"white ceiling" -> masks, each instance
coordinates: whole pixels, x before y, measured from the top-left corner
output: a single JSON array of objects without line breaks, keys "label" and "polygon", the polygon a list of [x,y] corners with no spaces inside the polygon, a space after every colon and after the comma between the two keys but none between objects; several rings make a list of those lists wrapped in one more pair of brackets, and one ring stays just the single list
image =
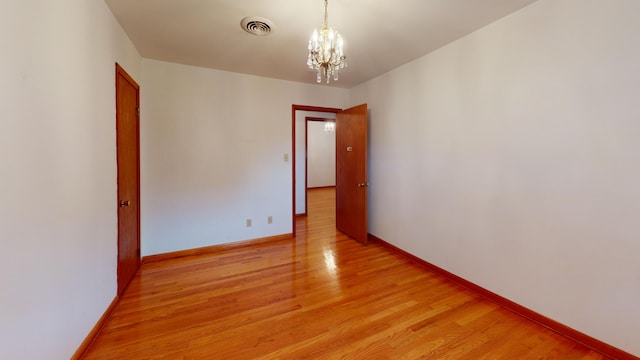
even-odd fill
[{"label": "white ceiling", "polygon": [[[112,11],[143,57],[228,71],[315,84],[315,73],[306,66],[308,40],[314,29],[320,26],[323,18],[324,0],[105,0]],[[340,80],[329,85],[350,88],[417,58],[466,35],[535,1],[527,0],[329,0],[329,21],[342,35],[345,41],[345,52],[349,67],[340,72]],[[272,35],[260,37],[248,34],[241,29],[240,20],[247,16],[258,16],[271,20],[274,24]]]}]

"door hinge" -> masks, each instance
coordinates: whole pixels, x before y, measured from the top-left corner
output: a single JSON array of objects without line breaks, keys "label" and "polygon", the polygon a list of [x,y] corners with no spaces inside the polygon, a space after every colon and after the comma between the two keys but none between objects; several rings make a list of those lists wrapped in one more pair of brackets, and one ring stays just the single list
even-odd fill
[{"label": "door hinge", "polygon": [[137,106],[136,111],[138,116],[140,116],[140,108],[138,107]]}]

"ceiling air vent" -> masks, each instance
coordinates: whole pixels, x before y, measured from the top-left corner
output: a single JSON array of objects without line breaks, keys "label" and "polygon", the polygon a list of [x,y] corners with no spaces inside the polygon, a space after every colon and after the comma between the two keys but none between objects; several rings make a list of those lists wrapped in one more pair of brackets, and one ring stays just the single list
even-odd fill
[{"label": "ceiling air vent", "polygon": [[246,17],[241,20],[241,27],[247,32],[254,35],[261,36],[265,36],[271,33],[273,28],[273,24],[270,20],[253,16],[249,16],[251,17]]}]

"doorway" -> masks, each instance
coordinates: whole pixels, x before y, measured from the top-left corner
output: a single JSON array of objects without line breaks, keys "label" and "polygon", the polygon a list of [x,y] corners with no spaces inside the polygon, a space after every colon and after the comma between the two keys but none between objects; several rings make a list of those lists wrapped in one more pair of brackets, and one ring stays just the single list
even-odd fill
[{"label": "doorway", "polygon": [[306,117],[326,118],[335,118],[335,115],[342,109],[300,105],[292,105],[292,175],[293,180],[292,199],[292,235],[296,236],[296,217],[307,213],[306,204],[307,179],[306,178]]},{"label": "doorway", "polygon": [[116,64],[116,129],[117,173],[118,249],[117,278],[118,296],[121,296],[140,266],[140,198],[139,121],[139,86],[126,72],[123,68]]},{"label": "doorway", "polygon": [[[327,117],[315,117],[305,116],[304,156],[299,156],[302,160],[295,165],[298,166],[304,160],[304,209],[298,208],[297,215],[303,215],[308,213],[310,205],[308,198],[309,189],[327,188],[332,187],[335,189],[336,173],[335,175],[336,165],[335,146],[336,142],[335,131],[335,114],[326,114]],[[298,200],[300,200],[301,194],[297,192]],[[299,175],[301,173],[300,169],[297,169]]]},{"label": "doorway", "polygon": [[[367,138],[368,108],[367,103],[344,110],[332,108],[323,108],[308,106],[292,105],[292,134],[293,138],[292,151],[292,184],[292,235],[296,235],[296,215],[306,213],[306,198],[306,150],[299,144],[304,143],[299,139],[306,138],[306,133],[299,131],[300,125],[305,124],[306,131],[306,120],[302,122],[309,114],[305,112],[334,113],[336,121],[335,139],[336,143],[336,196],[336,228],[356,240],[366,244],[368,240],[367,223],[367,196],[369,184],[367,180],[367,152],[368,145]],[[300,181],[299,174],[305,168],[305,182]],[[296,154],[299,148],[305,155],[304,159]],[[296,196],[303,192],[305,196]]]}]

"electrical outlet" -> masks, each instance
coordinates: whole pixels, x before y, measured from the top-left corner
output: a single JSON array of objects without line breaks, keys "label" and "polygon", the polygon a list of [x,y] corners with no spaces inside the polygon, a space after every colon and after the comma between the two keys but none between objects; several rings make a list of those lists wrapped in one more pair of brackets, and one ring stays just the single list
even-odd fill
[{"label": "electrical outlet", "polygon": [[273,223],[273,219],[272,216],[268,216],[267,221],[268,224],[272,224]]},{"label": "electrical outlet", "polygon": [[252,220],[250,219],[246,219],[246,227],[251,227],[252,225]]}]

